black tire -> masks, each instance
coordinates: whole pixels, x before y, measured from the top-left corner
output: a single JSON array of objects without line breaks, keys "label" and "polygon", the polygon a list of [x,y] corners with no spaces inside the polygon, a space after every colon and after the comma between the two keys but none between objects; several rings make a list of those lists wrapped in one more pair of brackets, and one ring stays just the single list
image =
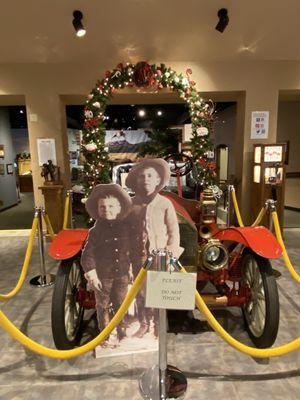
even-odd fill
[{"label": "black tire", "polygon": [[253,253],[247,252],[242,256],[242,281],[250,286],[252,298],[243,308],[244,319],[247,331],[253,343],[259,348],[268,348],[272,346],[276,340],[279,326],[279,316],[280,312],[278,291],[276,281],[274,277],[271,265],[268,259],[263,258]]},{"label": "black tire", "polygon": [[[76,300],[76,295],[78,288],[82,283],[83,277],[83,272],[78,258],[73,258],[75,259],[63,260],[60,264],[56,277],[52,300],[51,320],[53,337],[56,348],[60,350],[66,350],[71,349],[78,345],[82,336],[82,328],[84,309]],[[71,320],[65,321],[70,316]]]}]

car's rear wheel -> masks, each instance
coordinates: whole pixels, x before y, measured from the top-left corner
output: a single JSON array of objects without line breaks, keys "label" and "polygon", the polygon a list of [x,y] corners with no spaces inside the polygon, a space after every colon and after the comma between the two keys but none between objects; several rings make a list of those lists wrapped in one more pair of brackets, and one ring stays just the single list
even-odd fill
[{"label": "car's rear wheel", "polygon": [[251,292],[251,298],[247,304],[243,307],[243,311],[246,328],[251,339],[257,348],[267,348],[273,345],[277,336],[279,324],[279,301],[277,285],[275,280],[270,262],[266,259],[259,256],[253,253],[246,253],[242,259],[242,282],[250,288]]}]

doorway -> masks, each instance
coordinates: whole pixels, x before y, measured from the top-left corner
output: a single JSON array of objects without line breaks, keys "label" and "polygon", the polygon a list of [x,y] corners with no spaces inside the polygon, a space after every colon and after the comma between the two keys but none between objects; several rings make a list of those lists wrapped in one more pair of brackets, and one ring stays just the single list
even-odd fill
[{"label": "doorway", "polygon": [[31,169],[31,163],[29,147],[29,142],[27,125],[26,110],[25,106],[22,105],[18,106],[5,106],[0,107],[0,230],[28,229],[31,228],[34,210],[34,204],[33,187]]},{"label": "doorway", "polygon": [[286,172],[285,189],[284,212],[284,228],[300,228],[300,160],[299,156],[300,142],[299,132],[300,126],[300,93],[282,91],[280,94],[278,108],[277,139],[278,143],[286,142],[288,149],[288,155],[286,159]]}]

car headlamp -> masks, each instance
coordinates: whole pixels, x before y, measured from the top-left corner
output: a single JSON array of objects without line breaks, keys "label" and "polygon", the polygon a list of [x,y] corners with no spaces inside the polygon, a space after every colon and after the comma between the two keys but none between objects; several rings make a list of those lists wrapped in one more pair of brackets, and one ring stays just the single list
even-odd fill
[{"label": "car headlamp", "polygon": [[215,239],[211,239],[200,248],[201,263],[204,268],[212,271],[216,271],[223,268],[227,265],[228,259],[228,252],[226,248],[219,240]]}]

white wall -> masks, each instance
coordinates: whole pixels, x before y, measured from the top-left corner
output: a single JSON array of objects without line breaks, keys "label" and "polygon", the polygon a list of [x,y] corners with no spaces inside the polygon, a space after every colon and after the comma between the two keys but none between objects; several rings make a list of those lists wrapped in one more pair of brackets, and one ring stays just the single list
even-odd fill
[{"label": "white wall", "polygon": [[220,112],[216,113],[216,118],[214,124],[214,143],[216,147],[221,144],[224,144],[228,146],[228,177],[235,174],[235,146],[236,124],[236,117],[237,109],[236,105],[233,105]]}]

